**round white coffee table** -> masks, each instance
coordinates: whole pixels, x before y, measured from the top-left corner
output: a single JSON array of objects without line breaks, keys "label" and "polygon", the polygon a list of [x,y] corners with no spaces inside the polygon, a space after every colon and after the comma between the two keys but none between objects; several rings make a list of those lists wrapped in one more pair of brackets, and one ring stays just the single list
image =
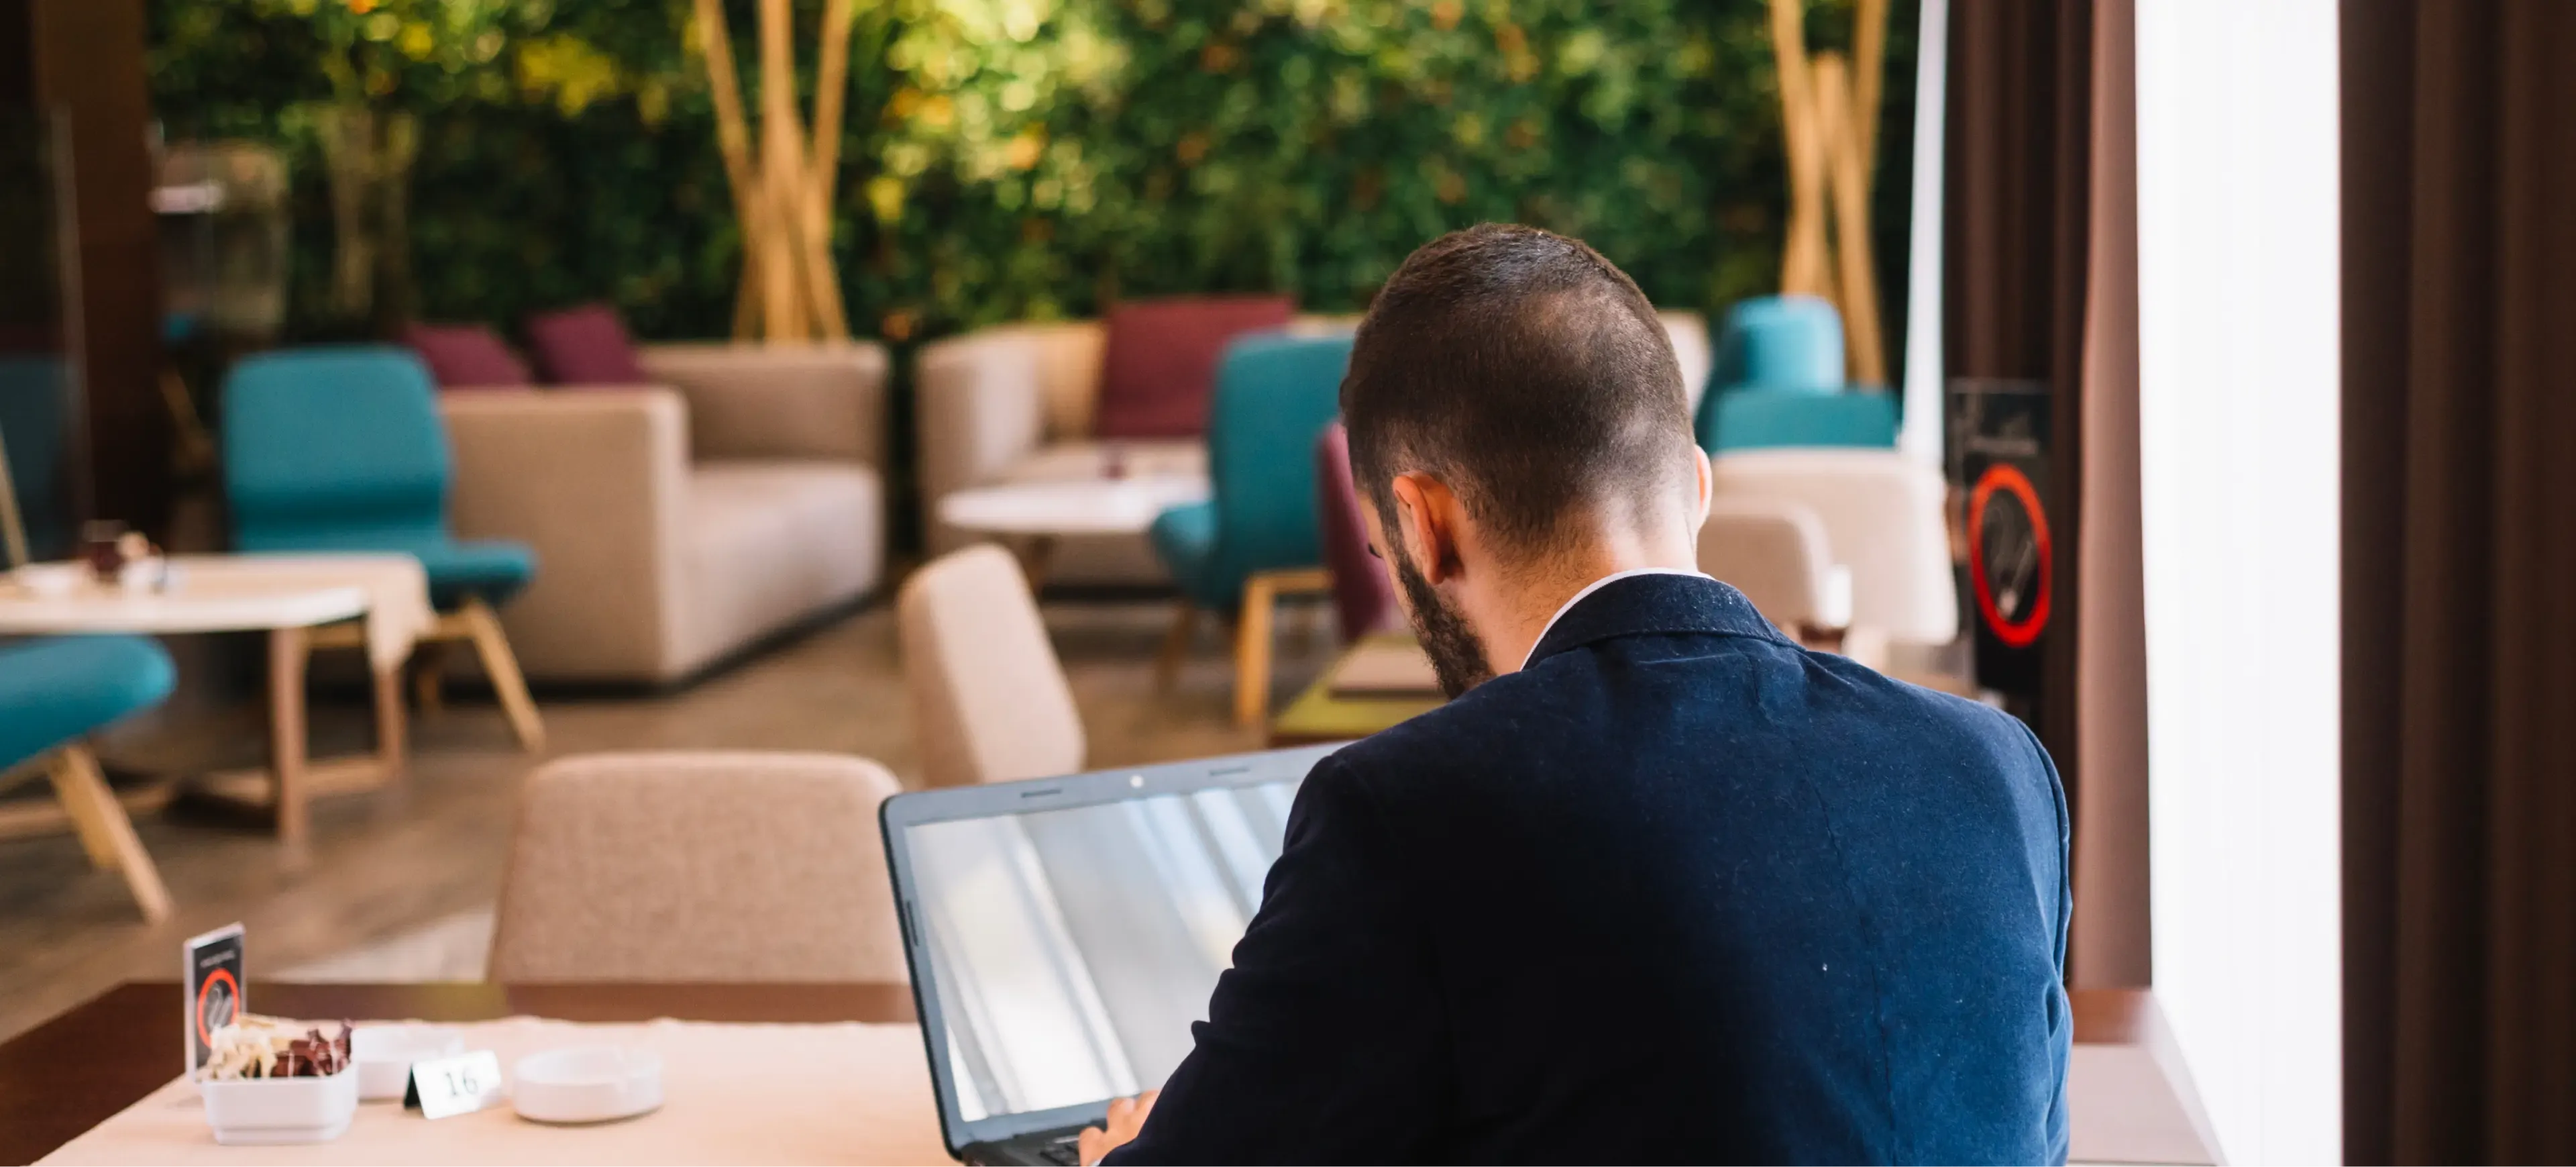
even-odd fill
[{"label": "round white coffee table", "polygon": [[1143,534],[1161,513],[1173,507],[1206,500],[1210,486],[1203,477],[1156,475],[1134,477],[998,483],[959,490],[944,497],[938,506],[941,520],[956,528],[1020,540],[1022,561],[1033,589],[1041,586],[1057,540],[1066,537]]},{"label": "round white coffee table", "polygon": [[[58,594],[40,594],[13,577],[0,574],[0,635],[111,633],[160,635],[231,631],[264,631],[269,641],[270,766],[266,770],[204,775],[189,784],[198,792],[271,815],[290,864],[303,860],[309,821],[306,801],[314,796],[373,789],[403,775],[406,728],[399,683],[399,668],[434,620],[422,566],[409,555],[178,556],[171,559],[175,578],[169,590],[135,592],[83,582]],[[307,656],[316,645],[364,648],[374,679],[377,750],[372,754],[308,764],[305,685]],[[61,828],[62,815],[22,814],[0,820],[0,838]],[[171,796],[167,784],[117,800],[127,810],[151,809]]]}]

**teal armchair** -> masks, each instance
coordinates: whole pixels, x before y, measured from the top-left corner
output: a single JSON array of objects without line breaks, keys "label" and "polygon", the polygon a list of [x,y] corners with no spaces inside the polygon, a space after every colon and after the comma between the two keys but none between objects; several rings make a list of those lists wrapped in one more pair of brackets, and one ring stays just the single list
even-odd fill
[{"label": "teal armchair", "polygon": [[[449,522],[452,460],[430,373],[409,350],[391,347],[354,346],[279,351],[246,358],[232,369],[224,384],[223,466],[236,550],[247,552],[369,552],[410,554],[422,563],[433,603],[442,616],[430,640],[472,642],[523,747],[541,748],[543,730],[493,609],[527,586],[536,568],[532,549],[510,541],[456,539]],[[420,676],[424,703],[435,705],[439,685],[434,656],[424,656]]]},{"label": "teal armchair", "polygon": [[1892,447],[1896,439],[1897,413],[1892,397],[1880,390],[1854,390],[1845,385],[1844,337],[1839,315],[1828,301],[1808,296],[1778,296],[1742,300],[1730,311],[1719,340],[1708,392],[1703,395],[1695,426],[1698,443],[1712,454],[1730,450],[1795,446]]},{"label": "teal armchair", "polygon": [[1256,724],[1267,708],[1272,616],[1280,595],[1329,593],[1316,502],[1314,444],[1337,414],[1340,384],[1349,360],[1351,336],[1302,337],[1266,333],[1234,341],[1220,360],[1208,426],[1211,499],[1165,511],[1151,527],[1151,543],[1180,588],[1182,599],[1161,672],[1167,683],[1186,648],[1198,609],[1236,613],[1236,715],[1241,724]]},{"label": "teal armchair", "polygon": [[42,759],[65,814],[94,867],[119,871],[146,919],[157,923],[169,915],[170,899],[156,867],[106,781],[85,740],[95,732],[165,700],[175,685],[175,670],[167,653],[153,640],[129,636],[61,636],[0,644],[0,772]]}]

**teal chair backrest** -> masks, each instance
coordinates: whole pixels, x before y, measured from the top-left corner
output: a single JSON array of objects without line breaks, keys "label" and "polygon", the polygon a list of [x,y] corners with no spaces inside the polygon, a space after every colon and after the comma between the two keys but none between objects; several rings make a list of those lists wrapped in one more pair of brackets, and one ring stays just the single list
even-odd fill
[{"label": "teal chair backrest", "polygon": [[1703,401],[1696,430],[1700,446],[1712,455],[1735,450],[1786,447],[1839,447],[1892,448],[1896,443],[1899,417],[1893,397],[1884,391],[1817,393],[1801,389],[1745,387],[1713,392]]},{"label": "teal chair backrest", "polygon": [[71,516],[65,465],[72,386],[66,360],[53,354],[0,356],[0,453],[4,453],[32,559],[56,559],[70,554]]},{"label": "teal chair backrest", "polygon": [[439,543],[447,538],[447,504],[452,464],[430,374],[409,351],[393,347],[335,347],[284,351],[253,356],[235,365],[224,384],[222,447],[225,484],[238,548],[245,551],[382,550]]},{"label": "teal chair backrest", "polygon": [[1314,445],[1338,412],[1340,385],[1349,363],[1352,336],[1296,337],[1265,333],[1233,341],[1219,360],[1208,431],[1212,496],[1217,512],[1217,572],[1234,580],[1257,570],[1321,565],[1323,556],[1316,500]]},{"label": "teal chair backrest", "polygon": [[1813,296],[1786,295],[1739,300],[1729,312],[1719,338],[1709,384],[1712,391],[1750,386],[1823,392],[1836,392],[1845,384],[1844,335],[1838,312],[1829,302]]}]

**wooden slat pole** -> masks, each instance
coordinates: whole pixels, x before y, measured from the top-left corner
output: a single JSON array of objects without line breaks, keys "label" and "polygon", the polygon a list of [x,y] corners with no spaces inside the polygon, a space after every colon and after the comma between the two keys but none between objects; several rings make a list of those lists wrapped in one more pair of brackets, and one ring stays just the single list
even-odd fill
[{"label": "wooden slat pole", "polygon": [[1889,17],[1889,0],[1859,0],[1854,38],[1852,106],[1852,124],[1857,127],[1856,139],[1864,166],[1863,196],[1865,201],[1873,182],[1882,99],[1885,47]]},{"label": "wooden slat pole", "polygon": [[705,61],[717,123],[717,138],[742,239],[744,268],[737,296],[734,336],[747,340],[756,329],[759,309],[760,200],[755,192],[757,172],[722,0],[694,0],[695,21]]},{"label": "wooden slat pole", "polygon": [[758,335],[772,342],[848,337],[846,313],[830,248],[832,207],[845,112],[853,0],[828,0],[822,26],[815,118],[809,142],[796,93],[792,0],[760,0],[756,10],[760,80],[755,141],[721,0],[694,0],[694,10],[716,110],[718,138],[740,223],[744,257],[733,323],[737,339]]},{"label": "wooden slat pole", "polygon": [[1832,297],[1831,276],[1826,254],[1825,181],[1824,145],[1816,127],[1813,81],[1804,44],[1802,0],[1771,0],[1771,21],[1791,192],[1781,277],[1782,293]]},{"label": "wooden slat pole", "polygon": [[836,191],[848,80],[849,45],[854,21],[851,0],[828,0],[823,17],[809,172],[801,207],[809,278],[820,335],[830,339],[848,338],[846,314],[832,263],[830,211]]},{"label": "wooden slat pole", "polygon": [[1828,145],[1829,178],[1827,184],[1834,208],[1834,255],[1838,262],[1839,305],[1844,322],[1851,382],[1885,386],[1887,377],[1878,311],[1873,254],[1868,230],[1867,171],[1849,104],[1851,91],[1844,61],[1836,54],[1823,54],[1815,63],[1819,128]]},{"label": "wooden slat pole", "polygon": [[794,225],[798,222],[802,130],[796,108],[790,0],[759,0],[758,31],[760,69],[760,158],[765,189],[760,254],[764,335],[772,342],[804,339],[807,317],[800,309]]}]

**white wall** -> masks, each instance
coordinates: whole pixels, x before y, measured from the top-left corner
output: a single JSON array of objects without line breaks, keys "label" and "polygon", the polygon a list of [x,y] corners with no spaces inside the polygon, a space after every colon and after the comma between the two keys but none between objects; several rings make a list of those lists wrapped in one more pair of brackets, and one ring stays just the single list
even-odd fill
[{"label": "white wall", "polygon": [[1946,436],[1943,403],[1943,247],[1948,0],[1921,0],[1919,15],[1908,287],[1908,311],[1899,449],[1932,467],[1941,467]]},{"label": "white wall", "polygon": [[2154,0],[2137,5],[2137,53],[2142,506],[2148,665],[2154,983],[2230,1163],[2341,1162],[2338,799],[2338,100],[2336,0]]}]

